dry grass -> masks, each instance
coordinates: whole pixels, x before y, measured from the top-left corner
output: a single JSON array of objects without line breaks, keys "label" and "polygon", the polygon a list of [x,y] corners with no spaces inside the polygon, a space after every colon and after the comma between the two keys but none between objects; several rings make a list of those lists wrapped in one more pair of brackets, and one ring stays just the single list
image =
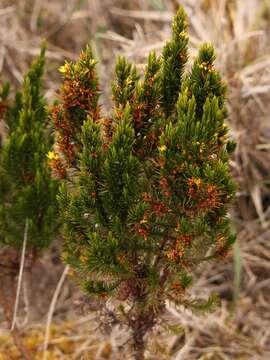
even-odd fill
[{"label": "dry grass", "polygon": [[[155,49],[159,52],[169,35],[171,18],[180,2],[185,5],[190,19],[192,60],[201,41],[212,41],[217,49],[217,66],[223,74],[230,89],[228,101],[230,116],[231,135],[237,141],[238,145],[232,164],[232,170],[240,188],[231,214],[238,234],[238,244],[232,256],[223,264],[212,263],[203,268],[191,292],[205,297],[214,291],[220,293],[221,307],[207,317],[168,307],[168,311],[174,322],[182,325],[184,330],[182,335],[159,334],[159,328],[149,345],[148,359],[201,360],[270,360],[270,291],[269,287],[270,261],[270,79],[270,0],[132,0],[46,0],[1,0],[0,5],[0,72],[15,85],[21,85],[24,72],[32,59],[38,52],[41,39],[45,37],[48,43],[47,61],[46,96],[50,102],[55,96],[61,80],[56,68],[66,59],[75,59],[86,42],[90,41],[100,62],[99,71],[102,84],[105,91],[102,101],[108,105],[110,101],[110,83],[116,54],[122,53],[137,63],[141,69],[149,50]],[[82,300],[77,289],[68,280],[64,285],[56,306],[48,350],[48,359],[127,359],[129,355],[121,351],[125,335],[122,329],[115,329],[110,336],[103,330],[96,331],[97,322],[91,312],[91,305]],[[36,355],[36,359],[41,359],[46,315],[53,292],[62,270],[61,265],[54,265],[54,250],[41,261],[40,267],[33,276],[39,279],[42,273],[43,279],[34,290],[34,294],[23,293],[20,310],[22,320],[28,312],[21,330],[25,337],[25,341]],[[6,330],[0,330],[0,360],[19,359]],[[84,315],[76,313],[79,307]],[[5,329],[4,320],[0,326]]]}]

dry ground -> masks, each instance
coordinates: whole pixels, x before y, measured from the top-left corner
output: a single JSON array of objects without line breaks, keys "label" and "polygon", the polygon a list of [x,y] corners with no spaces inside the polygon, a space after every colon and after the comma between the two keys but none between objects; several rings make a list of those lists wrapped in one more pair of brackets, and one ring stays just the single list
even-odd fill
[{"label": "dry ground", "polygon": [[[84,45],[90,41],[100,62],[98,69],[104,91],[102,101],[107,105],[110,101],[110,83],[116,55],[122,53],[137,63],[141,69],[150,49],[160,50],[171,32],[169,28],[172,16],[180,3],[186,6],[190,21],[191,40],[190,59],[194,57],[201,41],[212,41],[218,53],[217,65],[229,86],[229,99],[231,135],[237,141],[238,145],[232,164],[232,171],[239,184],[237,198],[232,210],[232,218],[238,234],[238,241],[232,254],[224,264],[213,263],[202,268],[192,292],[204,297],[214,291],[220,293],[221,307],[206,317],[169,307],[172,319],[183,326],[183,333],[178,335],[157,333],[149,345],[148,359],[201,360],[270,360],[270,354],[270,124],[270,0],[57,0],[0,0],[0,72],[16,86],[21,86],[24,73],[32,59],[38,53],[41,39],[46,38],[48,43],[46,85],[46,96],[50,102],[55,97],[61,79],[57,69],[64,60],[74,60]],[[129,358],[126,352],[121,351],[124,333],[121,329],[115,329],[111,335],[107,329],[98,329],[93,312],[69,277],[64,282],[54,313],[47,359],[114,359]],[[42,359],[46,318],[50,302],[63,269],[59,259],[59,246],[56,241],[55,248],[40,261],[33,275],[34,288],[30,291],[25,284],[21,304],[19,318],[20,327],[27,346],[38,359]],[[0,313],[0,360],[20,359],[13,344]]]}]

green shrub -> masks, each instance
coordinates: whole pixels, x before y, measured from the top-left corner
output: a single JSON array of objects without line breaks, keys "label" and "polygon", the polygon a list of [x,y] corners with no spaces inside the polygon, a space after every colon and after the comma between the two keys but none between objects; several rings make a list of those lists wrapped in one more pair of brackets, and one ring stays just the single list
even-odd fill
[{"label": "green shrub", "polygon": [[112,87],[114,104],[113,115],[107,118],[102,117],[98,101],[100,90],[95,69],[96,62],[88,46],[76,63],[67,63],[59,69],[63,74],[62,102],[54,106],[53,117],[57,140],[58,152],[52,156],[52,166],[56,174],[64,180],[58,198],[62,218],[65,224],[65,238],[64,253],[65,261],[72,265],[89,296],[95,296],[105,303],[108,298],[114,301],[114,317],[132,330],[136,359],[142,359],[144,350],[144,337],[164,314],[166,300],[194,308],[204,308],[210,305],[212,299],[204,303],[201,299],[190,301],[185,294],[187,287],[191,284],[194,271],[206,261],[212,259],[223,259],[236,237],[231,233],[228,207],[234,196],[235,187],[229,172],[229,158],[236,145],[228,139],[228,129],[224,122],[228,116],[225,103],[226,88],[214,66],[215,55],[212,45],[203,44],[190,71],[184,72],[188,57],[187,19],[184,10],[180,7],[172,26],[172,38],[165,46],[161,56],[151,53],[141,81],[136,68],[121,57],[118,61],[115,70],[116,78]]},{"label": "green shrub", "polygon": [[47,155],[53,144],[52,131],[48,130],[49,120],[48,108],[44,98],[41,94],[43,70],[45,58],[45,49],[43,46],[39,58],[34,62],[24,78],[22,93],[18,91],[12,104],[8,100],[8,85],[3,86],[2,106],[2,116],[8,131],[7,139],[2,145],[0,159],[0,246],[13,247],[19,250],[23,241],[23,236],[26,220],[28,223],[28,250],[38,252],[47,247],[55,236],[56,231],[56,204],[57,182],[51,178],[51,171]]}]

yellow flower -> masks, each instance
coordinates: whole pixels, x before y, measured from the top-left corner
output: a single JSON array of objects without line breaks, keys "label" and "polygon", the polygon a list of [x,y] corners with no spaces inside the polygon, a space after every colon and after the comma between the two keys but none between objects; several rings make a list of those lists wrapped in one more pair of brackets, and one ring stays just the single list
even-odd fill
[{"label": "yellow flower", "polygon": [[63,64],[65,65],[60,66],[58,70],[60,71],[58,72],[65,74],[67,72],[69,65],[68,63]]},{"label": "yellow flower", "polygon": [[140,220],[140,224],[143,224],[148,223],[147,219],[143,218],[144,219]]},{"label": "yellow flower", "polygon": [[201,179],[197,178],[195,178],[194,181],[195,184],[199,187],[201,184],[202,183]]},{"label": "yellow flower", "polygon": [[180,32],[179,35],[180,37],[187,38],[188,36],[187,32],[184,30]]},{"label": "yellow flower", "polygon": [[48,159],[51,160],[55,160],[59,159],[59,157],[55,152],[51,151],[49,151],[47,155]]},{"label": "yellow flower", "polygon": [[88,261],[88,257],[85,255],[80,255],[80,258],[79,258],[82,263],[84,264]]},{"label": "yellow flower", "polygon": [[133,81],[132,77],[130,76],[128,76],[125,81],[125,85],[128,86],[132,85]]},{"label": "yellow flower", "polygon": [[165,145],[163,145],[159,147],[159,151],[161,152],[165,152],[167,150],[167,146]]}]

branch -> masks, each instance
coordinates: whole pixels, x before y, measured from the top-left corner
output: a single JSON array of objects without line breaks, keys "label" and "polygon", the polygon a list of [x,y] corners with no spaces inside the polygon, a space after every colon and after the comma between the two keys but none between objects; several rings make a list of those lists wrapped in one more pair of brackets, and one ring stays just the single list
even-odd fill
[{"label": "branch", "polygon": [[52,321],[53,315],[58,297],[61,290],[63,284],[70,268],[68,264],[64,269],[64,270],[57,285],[54,293],[52,299],[49,309],[47,319],[45,335],[43,347],[43,360],[47,360],[47,350],[50,334],[50,328]]},{"label": "branch", "polygon": [[25,224],[24,236],[23,243],[21,258],[18,281],[16,295],[15,304],[14,309],[12,322],[11,327],[11,331],[13,331],[15,327],[16,323],[16,318],[18,309],[20,292],[21,290],[21,286],[22,282],[24,265],[25,261],[25,255],[27,242],[28,234],[28,219],[26,219]]}]

